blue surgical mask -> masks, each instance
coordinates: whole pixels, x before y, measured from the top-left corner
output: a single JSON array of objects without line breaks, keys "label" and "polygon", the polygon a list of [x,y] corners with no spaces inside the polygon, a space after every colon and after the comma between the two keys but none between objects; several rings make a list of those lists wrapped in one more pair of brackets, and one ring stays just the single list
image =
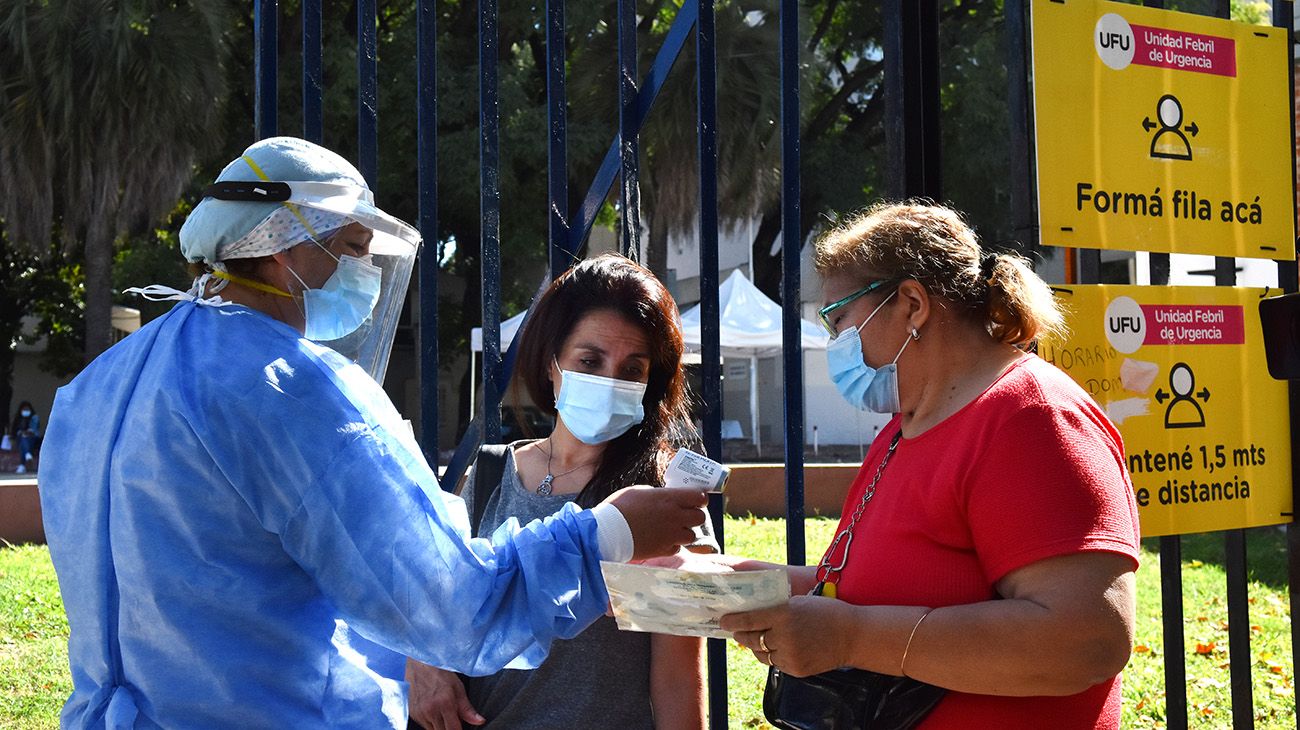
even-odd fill
[{"label": "blue surgical mask", "polygon": [[843,397],[854,407],[879,413],[892,414],[901,410],[897,376],[897,360],[915,335],[907,339],[892,362],[878,369],[868,366],[864,361],[859,333],[894,294],[892,293],[858,326],[847,329],[835,337],[828,346],[827,354],[830,377]]},{"label": "blue surgical mask", "polygon": [[311,340],[325,342],[343,338],[358,329],[371,314],[379,298],[382,280],[382,269],[361,259],[346,255],[336,258],[339,266],[320,289],[307,288],[305,282],[290,268],[290,272],[305,288],[303,292],[305,324],[304,337]]},{"label": "blue surgical mask", "polygon": [[643,398],[648,384],[559,369],[562,379],[559,393],[556,399],[556,409],[567,430],[581,442],[591,445],[607,442],[622,435],[644,419]]},{"label": "blue surgical mask", "polygon": [[29,409],[22,409],[20,412],[22,417],[29,417],[32,415],[32,411]]}]

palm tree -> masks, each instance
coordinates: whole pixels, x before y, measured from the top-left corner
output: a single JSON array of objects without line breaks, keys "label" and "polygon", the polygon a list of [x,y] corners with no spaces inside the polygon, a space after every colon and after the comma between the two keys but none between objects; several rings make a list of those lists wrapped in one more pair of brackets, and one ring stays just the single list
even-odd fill
[{"label": "palm tree", "polygon": [[[754,217],[766,205],[778,199],[780,191],[780,95],[778,54],[774,52],[777,34],[775,14],[749,14],[739,4],[727,2],[715,5],[715,48],[717,72],[718,155],[718,202],[720,226]],[[695,235],[699,210],[699,179],[695,45],[691,43],[668,81],[641,135],[650,162],[645,171],[645,198],[650,225],[646,264],[662,276],[666,269],[666,251],[669,235]]]},{"label": "palm tree", "polygon": [[[751,217],[776,198],[780,190],[779,60],[775,51],[776,15],[757,12],[743,3],[724,0],[715,5],[715,50],[717,70],[718,198],[720,225]],[[695,48],[693,38],[689,40],[664,83],[640,135],[642,151],[641,184],[649,237],[646,247],[646,265],[662,277],[666,270],[666,252],[669,235],[692,235],[696,230],[699,202],[697,107]],[[570,94],[591,110],[587,112],[617,130],[617,95],[609,91],[615,88],[617,36],[610,29],[586,38],[570,66]],[[653,12],[645,13],[638,35],[641,74],[646,73],[675,15],[677,2],[657,3]]]},{"label": "palm tree", "polygon": [[211,130],[225,95],[223,64],[227,24],[223,3],[200,0],[17,0],[0,10],[0,211],[13,241],[43,252],[53,236],[68,251],[81,248],[86,286],[86,361],[108,348],[111,329],[111,270],[116,239],[148,227],[170,209],[192,176],[195,158],[214,135]]}]

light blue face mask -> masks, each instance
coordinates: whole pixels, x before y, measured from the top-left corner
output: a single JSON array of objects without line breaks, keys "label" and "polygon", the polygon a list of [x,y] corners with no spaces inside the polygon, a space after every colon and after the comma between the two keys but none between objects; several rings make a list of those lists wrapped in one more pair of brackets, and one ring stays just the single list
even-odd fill
[{"label": "light blue face mask", "polygon": [[322,250],[338,261],[338,267],[320,289],[311,288],[290,268],[290,272],[304,287],[303,295],[305,323],[304,337],[313,341],[326,342],[342,338],[357,330],[371,314],[379,298],[382,280],[382,269],[361,259],[346,255],[336,257],[321,245]]},{"label": "light blue face mask", "polygon": [[607,442],[622,435],[644,419],[643,399],[648,384],[564,370],[555,363],[562,376],[560,391],[556,399],[556,409],[567,430],[581,442],[591,445]]},{"label": "light blue face mask", "polygon": [[827,349],[828,366],[831,379],[843,397],[854,407],[879,413],[890,414],[899,412],[901,408],[897,376],[896,362],[912,339],[920,339],[916,331],[905,341],[892,362],[878,369],[868,366],[864,361],[861,344],[860,332],[895,294],[891,293],[859,326],[846,329],[833,339]]}]

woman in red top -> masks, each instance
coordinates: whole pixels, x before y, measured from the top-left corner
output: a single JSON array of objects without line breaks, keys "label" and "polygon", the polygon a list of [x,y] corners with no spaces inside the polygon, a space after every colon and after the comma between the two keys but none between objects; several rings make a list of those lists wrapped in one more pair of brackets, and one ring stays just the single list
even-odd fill
[{"label": "woman in red top", "polygon": [[[789,567],[795,596],[784,607],[728,616],[721,624],[762,661],[798,677],[846,666],[911,677],[949,690],[920,728],[1118,728],[1120,715],[1120,672],[1129,658],[1134,627],[1139,526],[1120,436],[1095,403],[1071,379],[1027,350],[1040,335],[1060,328],[1061,316],[1049,288],[1019,256],[986,254],[959,215],[946,207],[910,203],[876,206],[818,242],[815,263],[824,280],[823,321],[834,338],[828,353],[832,378],[851,404],[897,415],[873,444],[846,498],[840,530],[852,529],[853,538],[836,540],[823,559],[824,568]],[[806,595],[820,580],[830,585],[821,596]]]}]

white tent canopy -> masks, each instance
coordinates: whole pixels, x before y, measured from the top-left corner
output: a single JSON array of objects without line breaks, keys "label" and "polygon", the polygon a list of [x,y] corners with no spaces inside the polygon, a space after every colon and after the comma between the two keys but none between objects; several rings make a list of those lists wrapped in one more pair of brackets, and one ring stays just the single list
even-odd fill
[{"label": "white tent canopy", "polygon": [[[471,331],[470,384],[469,419],[473,419],[475,412],[475,395],[477,384],[478,366],[476,362],[475,354],[483,351],[483,327],[474,327]],[[527,310],[500,322],[500,350],[503,356],[521,327]]]},{"label": "white tent canopy", "polygon": [[[749,391],[751,423],[751,442],[760,448],[759,437],[757,358],[780,354],[783,342],[782,308],[759,290],[738,268],[730,274],[719,289],[719,338],[721,353],[724,357],[747,357],[750,361],[750,375]],[[683,334],[688,351],[698,352],[702,346],[701,319],[701,306],[697,305],[682,313]],[[829,339],[822,327],[800,318],[802,346],[804,350],[826,350]]]},{"label": "white tent canopy", "polygon": [[[720,287],[719,296],[720,343],[723,356],[738,357],[760,357],[779,354],[783,342],[781,306],[767,297],[739,270],[735,270]],[[688,349],[698,351],[701,346],[701,307],[697,305],[682,313],[683,335]],[[803,350],[820,350],[827,348],[828,338],[824,330],[817,324],[801,319]]]},{"label": "white tent canopy", "polygon": [[[526,312],[522,312],[505,320],[500,323],[500,331],[501,351],[503,352],[507,349],[520,328]],[[470,346],[472,352],[483,352],[483,327],[474,327],[471,331],[471,339]]]}]

